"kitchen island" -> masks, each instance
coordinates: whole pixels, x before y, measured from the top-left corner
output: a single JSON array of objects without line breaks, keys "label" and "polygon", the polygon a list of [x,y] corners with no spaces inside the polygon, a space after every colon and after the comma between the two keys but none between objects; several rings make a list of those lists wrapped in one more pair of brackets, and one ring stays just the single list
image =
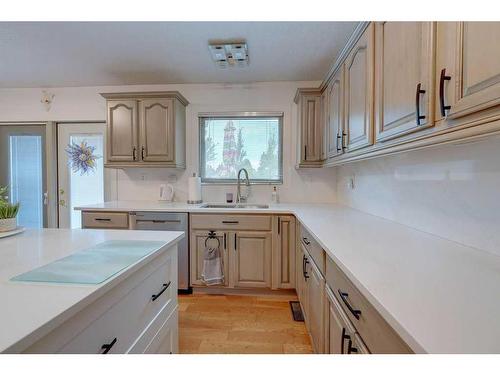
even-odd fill
[{"label": "kitchen island", "polygon": [[[0,312],[0,353],[108,353],[177,352],[177,242],[184,237],[184,232],[160,232],[107,230],[31,229],[19,235],[0,239],[0,297],[2,301]],[[149,243],[149,251],[100,282],[95,284],[47,282],[13,281],[12,278],[72,255],[79,254],[90,248],[112,241],[128,242],[134,244]],[[90,275],[97,272],[95,263],[90,271]]]}]

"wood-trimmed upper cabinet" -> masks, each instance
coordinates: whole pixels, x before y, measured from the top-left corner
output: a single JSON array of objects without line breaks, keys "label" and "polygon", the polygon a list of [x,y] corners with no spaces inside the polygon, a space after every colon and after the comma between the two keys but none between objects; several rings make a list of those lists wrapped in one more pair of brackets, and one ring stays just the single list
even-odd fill
[{"label": "wood-trimmed upper cabinet", "polygon": [[107,160],[111,162],[133,162],[137,160],[138,139],[137,114],[138,107],[136,100],[107,100],[107,117],[108,121],[107,132]]},{"label": "wood-trimmed upper cabinet", "polygon": [[347,57],[345,63],[344,99],[345,107],[345,137],[344,144],[348,152],[360,149],[373,144],[373,93],[374,71],[374,28],[373,23],[370,23]]},{"label": "wood-trimmed upper cabinet", "polygon": [[344,152],[344,108],[344,66],[342,65],[334,75],[331,80],[326,89],[326,115],[327,119],[326,124],[326,137],[327,141],[326,146],[326,158],[332,158]]},{"label": "wood-trimmed upper cabinet", "polygon": [[434,78],[435,34],[436,22],[376,22],[375,59],[376,72],[375,107],[376,138],[378,142],[405,135],[434,125]]},{"label": "wood-trimmed upper cabinet", "polygon": [[475,114],[470,120],[477,121],[487,117],[491,117],[492,113],[478,114],[478,112],[484,111],[500,105],[500,48],[498,48],[498,41],[500,37],[500,22],[439,22],[437,36],[436,93],[437,119],[441,119],[446,115],[448,119],[464,121],[463,117]]},{"label": "wood-trimmed upper cabinet", "polygon": [[141,116],[140,120],[141,150],[141,157],[143,161],[159,161],[170,162],[174,160],[174,136],[175,132],[174,125],[174,115],[173,113],[174,103],[172,99],[160,99],[144,99],[139,102]]},{"label": "wood-trimmed upper cabinet", "polygon": [[298,144],[298,167],[321,167],[323,160],[322,156],[323,152],[322,148],[323,142],[323,127],[322,102],[321,91],[318,89],[302,89],[298,88],[297,92],[294,100],[298,108],[298,121],[299,125]]},{"label": "wood-trimmed upper cabinet", "polygon": [[188,102],[179,92],[146,92],[144,93],[117,93],[101,94],[107,101],[107,116],[108,136],[107,158],[105,166],[118,168],[129,167],[164,167],[185,168],[185,122],[185,110]]}]

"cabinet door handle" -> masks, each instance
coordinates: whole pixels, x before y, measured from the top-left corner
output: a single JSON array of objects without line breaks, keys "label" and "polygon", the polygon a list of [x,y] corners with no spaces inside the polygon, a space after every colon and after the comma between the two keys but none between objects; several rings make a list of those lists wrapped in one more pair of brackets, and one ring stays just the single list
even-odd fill
[{"label": "cabinet door handle", "polygon": [[226,245],[227,241],[227,236],[225,232],[223,235],[224,250],[228,249],[227,248],[227,243]]},{"label": "cabinet door handle", "polygon": [[112,220],[109,218],[94,218],[95,221],[109,222]]},{"label": "cabinet door handle", "polygon": [[115,344],[117,342],[117,338],[114,338],[109,344],[105,344],[101,346],[101,350],[103,350],[101,354],[107,354]]},{"label": "cabinet door handle", "polygon": [[350,338],[348,344],[348,349],[347,354],[356,353],[358,352],[358,349],[352,346],[352,341]]},{"label": "cabinet door handle", "polygon": [[234,225],[235,224],[239,224],[239,221],[222,221],[223,224],[230,224]]},{"label": "cabinet door handle", "polygon": [[141,148],[141,159],[144,160],[144,154],[145,148],[143,145]]},{"label": "cabinet door handle", "polygon": [[350,304],[347,299],[349,293],[343,292],[339,289],[338,290],[339,296],[347,307],[348,309],[357,320],[359,320],[359,316],[361,315],[361,311],[357,309],[354,309]]},{"label": "cabinet door handle", "polygon": [[137,157],[137,150],[135,146],[133,148],[133,160],[136,161]]},{"label": "cabinet door handle", "polygon": [[309,277],[307,271],[307,265],[309,262],[306,256],[304,254],[304,277],[306,281]]},{"label": "cabinet door handle", "polygon": [[442,69],[441,72],[440,76],[439,93],[440,104],[441,116],[445,117],[446,115],[446,110],[450,110],[452,106],[448,105],[445,105],[445,96],[444,87],[445,81],[447,81],[451,80],[451,76],[447,76],[446,73],[446,69]]},{"label": "cabinet door handle", "polygon": [[281,224],[281,219],[282,218],[278,217],[278,235],[280,235],[281,229],[280,230]]},{"label": "cabinet door handle", "polygon": [[346,334],[346,330],[343,326],[341,336],[341,349],[340,353],[343,354],[344,354],[344,343],[346,339],[349,339],[350,341],[350,335]]},{"label": "cabinet door handle", "polygon": [[153,294],[151,300],[154,301],[160,297],[169,287],[171,285],[171,281],[170,281],[167,283],[163,284],[163,286],[159,293],[155,294]]},{"label": "cabinet door handle", "polygon": [[336,141],[336,148],[337,152],[343,151],[341,150],[343,149],[339,147],[339,140],[343,139],[343,137],[339,134],[337,134]]},{"label": "cabinet door handle", "polygon": [[305,145],[304,148],[304,159],[306,162],[307,158],[307,145]]},{"label": "cabinet door handle", "polygon": [[237,251],[237,235],[235,232],[234,237],[234,250]]},{"label": "cabinet door handle", "polygon": [[416,108],[416,123],[417,125],[421,125],[421,120],[425,119],[426,117],[425,115],[421,115],[420,112],[420,99],[421,95],[426,93],[426,91],[422,89],[421,88],[421,83],[419,83],[417,84],[416,93],[416,104],[415,102]]},{"label": "cabinet door handle", "polygon": [[309,245],[310,245],[310,241],[308,241],[307,237],[303,237],[303,240],[304,244]]}]

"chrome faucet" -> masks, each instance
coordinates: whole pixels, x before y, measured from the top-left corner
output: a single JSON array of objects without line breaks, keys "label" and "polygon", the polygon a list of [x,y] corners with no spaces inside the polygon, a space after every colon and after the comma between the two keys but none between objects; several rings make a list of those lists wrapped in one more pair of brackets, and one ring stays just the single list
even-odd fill
[{"label": "chrome faucet", "polygon": [[[248,190],[249,185],[250,187],[250,182],[247,170],[245,168],[241,168],[238,172],[237,179],[237,193],[236,202],[237,204],[246,202],[248,198],[249,193]],[[247,194],[244,196],[242,196],[241,191],[241,173],[244,172],[245,176],[245,184],[247,187]]]}]

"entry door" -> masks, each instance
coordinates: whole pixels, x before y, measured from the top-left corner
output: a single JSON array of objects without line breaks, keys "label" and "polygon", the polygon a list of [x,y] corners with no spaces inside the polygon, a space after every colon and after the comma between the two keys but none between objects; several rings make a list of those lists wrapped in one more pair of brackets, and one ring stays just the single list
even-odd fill
[{"label": "entry door", "polygon": [[18,225],[33,228],[47,227],[47,201],[46,178],[45,130],[45,125],[0,125],[0,186],[9,186],[9,200],[14,203],[20,201],[20,210],[18,214]]},{"label": "entry door", "polygon": [[75,211],[73,207],[104,202],[104,165],[106,124],[102,123],[89,124],[58,123],[58,200],[59,228],[81,228],[81,215],[79,211]]}]

